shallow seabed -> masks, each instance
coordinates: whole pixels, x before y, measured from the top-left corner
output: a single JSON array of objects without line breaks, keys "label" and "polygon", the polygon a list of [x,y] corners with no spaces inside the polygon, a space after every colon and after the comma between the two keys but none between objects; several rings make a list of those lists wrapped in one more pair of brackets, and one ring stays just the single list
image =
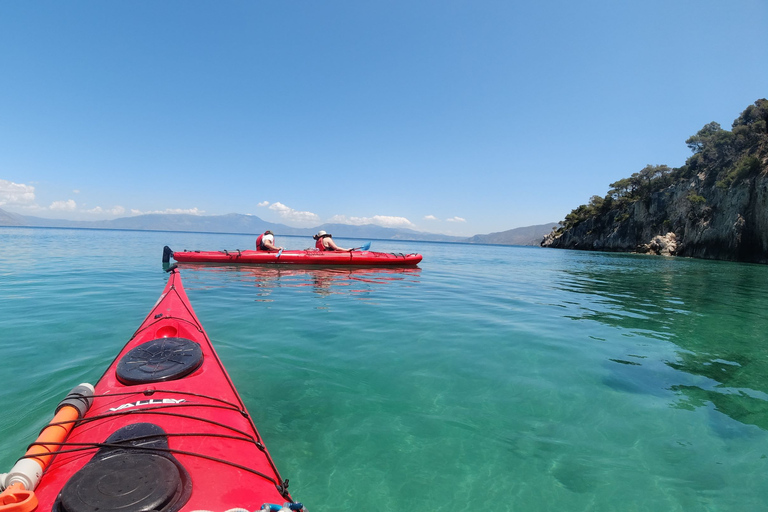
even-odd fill
[{"label": "shallow seabed", "polygon": [[[312,510],[547,511],[748,511],[768,509],[768,294],[768,266],[531,248],[383,241],[373,240],[372,249],[387,252],[421,252],[425,259],[416,269],[368,269],[179,265],[190,300],[239,390],[295,499]],[[166,279],[161,264],[162,249],[251,249],[253,236],[190,233],[0,228],[0,432],[0,472],[7,471],[52,415],[54,406],[76,383],[95,382],[159,297]],[[309,247],[313,240],[278,236],[278,244],[294,249]],[[343,246],[360,241],[338,239]]]}]

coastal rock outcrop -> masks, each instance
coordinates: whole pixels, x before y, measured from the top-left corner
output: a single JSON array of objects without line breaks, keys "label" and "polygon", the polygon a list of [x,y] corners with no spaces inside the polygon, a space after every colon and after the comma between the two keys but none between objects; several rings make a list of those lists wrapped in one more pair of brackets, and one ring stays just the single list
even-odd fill
[{"label": "coastal rock outcrop", "polygon": [[[596,216],[558,234],[554,231],[545,237],[541,245],[545,247],[675,255],[700,258],[768,263],[768,178],[764,170],[761,175],[726,190],[713,186],[707,187],[699,177],[655,193],[646,201],[636,201],[625,211],[614,216]],[[616,217],[627,217],[617,222]]]},{"label": "coastal rock outcrop", "polygon": [[[706,187],[699,178],[670,187],[654,194],[646,201],[636,201],[625,211],[613,217],[603,215],[589,219],[559,234],[554,231],[545,238],[541,245],[545,247],[677,255],[699,258],[768,263],[768,177],[764,171],[759,175],[727,190],[722,190],[715,186]],[[616,217],[626,216],[617,222]]]},{"label": "coastal rock outcrop", "polygon": [[674,169],[663,166],[650,166],[628,179],[617,182],[605,198],[594,196],[590,204],[580,206],[561,222],[561,227],[547,235],[541,243],[544,247],[672,255],[711,259],[768,263],[768,100],[759,100],[734,121],[733,131],[722,130],[717,123],[711,123],[686,142],[695,153],[682,168]]},{"label": "coastal rock outcrop", "polygon": [[656,236],[648,243],[637,247],[637,253],[644,253],[667,256],[674,256],[677,251],[677,245],[676,236],[672,231],[663,236],[659,235]]}]

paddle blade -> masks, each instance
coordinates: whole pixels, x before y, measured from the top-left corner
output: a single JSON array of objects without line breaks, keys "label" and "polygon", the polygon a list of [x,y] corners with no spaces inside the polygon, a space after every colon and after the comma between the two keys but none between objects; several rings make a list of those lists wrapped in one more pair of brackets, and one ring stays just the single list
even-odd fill
[{"label": "paddle blade", "polygon": [[367,243],[358,248],[361,251],[367,251],[370,249],[371,243],[372,242],[367,242]]},{"label": "paddle blade", "polygon": [[276,259],[280,259],[279,258],[283,251],[283,249],[280,249],[277,254],[276,257]]}]

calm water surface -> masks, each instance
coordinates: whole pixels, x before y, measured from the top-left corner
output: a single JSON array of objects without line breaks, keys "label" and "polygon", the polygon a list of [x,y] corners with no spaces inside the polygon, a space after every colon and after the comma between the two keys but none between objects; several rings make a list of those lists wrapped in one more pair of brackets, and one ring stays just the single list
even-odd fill
[{"label": "calm water surface", "polygon": [[[423,253],[425,259],[416,269],[328,269],[179,265],[190,300],[228,369],[295,498],[312,510],[431,511],[754,511],[768,509],[768,266],[530,248],[373,241],[374,251]],[[215,250],[252,248],[253,236],[186,233],[0,228],[0,472],[8,470],[52,415],[54,406],[76,383],[95,382],[155,303],[167,279],[161,265],[162,247]],[[311,238],[278,237],[278,244],[297,249],[312,245]]]}]

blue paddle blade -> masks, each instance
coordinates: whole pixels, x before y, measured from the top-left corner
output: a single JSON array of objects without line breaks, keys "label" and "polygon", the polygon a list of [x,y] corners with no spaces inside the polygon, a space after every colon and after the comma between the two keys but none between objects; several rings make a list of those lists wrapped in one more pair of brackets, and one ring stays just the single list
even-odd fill
[{"label": "blue paddle blade", "polygon": [[367,251],[370,249],[371,243],[372,242],[369,242],[365,244],[358,248],[358,250],[363,251]]},{"label": "blue paddle blade", "polygon": [[279,258],[283,251],[283,249],[280,249],[277,254],[276,257],[276,259],[280,259]]}]

